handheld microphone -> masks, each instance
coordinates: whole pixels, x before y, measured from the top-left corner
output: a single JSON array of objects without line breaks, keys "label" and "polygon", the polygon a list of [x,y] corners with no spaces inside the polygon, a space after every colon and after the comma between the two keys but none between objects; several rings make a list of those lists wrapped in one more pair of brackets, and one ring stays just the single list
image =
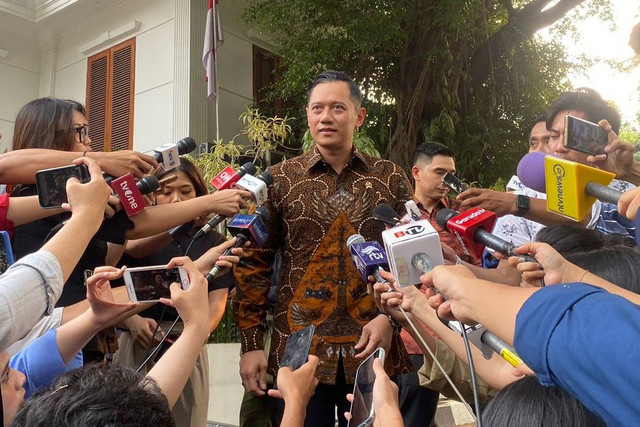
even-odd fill
[{"label": "handheld microphone", "polygon": [[154,149],[153,157],[160,163],[161,162],[166,172],[179,166],[180,162],[179,157],[180,155],[187,154],[196,149],[196,144],[193,138],[189,137],[186,137],[175,143],[168,143]]},{"label": "handheld microphone", "polygon": [[111,179],[110,185],[120,200],[126,212],[129,217],[133,216],[141,212],[145,209],[145,204],[142,195],[151,193],[160,187],[157,177],[151,175],[143,178],[136,182],[132,174],[130,173],[118,178]]},{"label": "handheld microphone", "polygon": [[416,284],[420,282],[420,275],[416,269],[409,267],[414,254],[420,252],[425,254],[431,261],[432,265],[441,265],[444,261],[438,232],[433,227],[428,220],[421,220],[389,229],[382,232],[382,236],[386,252],[390,262],[391,270],[399,287],[404,287]]},{"label": "handheld microphone", "polygon": [[[251,192],[256,205],[261,205],[268,197],[267,187],[273,183],[273,176],[270,171],[265,171],[257,177],[254,177],[248,174],[243,176],[236,184],[237,188]],[[226,216],[220,215],[215,215],[198,231],[194,237],[195,241],[217,226],[226,219]],[[251,178],[251,184],[247,184],[245,178]],[[255,184],[254,180],[259,183]],[[245,179],[245,183],[241,182]]]},{"label": "handheld microphone", "polygon": [[255,165],[251,162],[247,162],[240,167],[237,172],[230,166],[228,166],[224,169],[215,177],[210,181],[211,185],[219,191],[229,188],[233,184],[237,182],[246,174],[250,175],[254,175],[256,171]]},{"label": "handheld microphone", "polygon": [[380,203],[373,209],[372,216],[377,221],[390,225],[394,227],[400,224],[400,217],[396,211],[389,205],[385,203]]},{"label": "handheld microphone", "polygon": [[364,281],[367,282],[370,275],[373,275],[378,282],[382,283],[386,282],[379,273],[380,268],[384,269],[388,271],[389,267],[388,260],[385,252],[378,242],[374,241],[366,242],[363,236],[359,234],[353,234],[347,240],[347,246],[351,253],[353,262],[360,273]]},{"label": "handheld microphone", "polygon": [[539,192],[547,192],[547,209],[566,217],[579,221],[588,213],[596,199],[616,205],[622,193],[607,186],[615,178],[615,174],[578,163],[540,153],[529,153],[523,157],[518,167],[518,176],[523,184]]},{"label": "handheld microphone", "polygon": [[251,192],[253,196],[254,203],[260,207],[268,197],[268,187],[272,185],[274,180],[272,173],[270,171],[266,170],[257,177],[245,175],[234,185],[239,189]]},{"label": "handheld microphone", "polygon": [[[233,248],[242,247],[247,241],[251,241],[256,247],[261,247],[269,237],[264,224],[269,218],[269,210],[265,207],[258,207],[253,215],[241,214],[235,215],[230,221],[227,227],[229,231],[237,240],[233,247],[224,252],[223,256],[228,256]],[[206,276],[207,281],[210,289],[212,289],[214,279],[221,269],[219,266],[215,265]]]},{"label": "handheld microphone", "polygon": [[519,256],[530,262],[537,262],[533,256],[514,253],[516,246],[512,243],[504,240],[486,230],[492,229],[496,219],[496,215],[492,212],[476,207],[461,214],[453,210],[447,209],[441,209],[436,215],[436,222],[440,227],[449,231],[462,245],[471,249],[480,257],[485,247],[510,256]]}]

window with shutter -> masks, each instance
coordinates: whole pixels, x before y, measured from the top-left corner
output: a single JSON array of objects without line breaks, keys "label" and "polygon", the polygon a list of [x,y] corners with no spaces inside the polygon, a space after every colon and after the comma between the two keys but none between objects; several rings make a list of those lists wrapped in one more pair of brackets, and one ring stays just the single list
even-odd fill
[{"label": "window with shutter", "polygon": [[135,74],[135,37],[88,58],[87,81],[87,94],[86,105],[92,151],[113,151],[131,149],[133,141],[133,121]]}]

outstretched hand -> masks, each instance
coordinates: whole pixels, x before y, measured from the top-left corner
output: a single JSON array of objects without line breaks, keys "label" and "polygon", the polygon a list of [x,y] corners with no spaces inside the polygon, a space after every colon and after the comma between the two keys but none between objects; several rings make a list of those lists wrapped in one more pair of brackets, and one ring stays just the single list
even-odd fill
[{"label": "outstretched hand", "polygon": [[90,310],[94,322],[104,327],[114,324],[123,316],[140,305],[139,302],[116,303],[112,291],[109,280],[120,278],[127,267],[117,269],[113,267],[105,266],[96,268],[93,275],[87,281],[87,289],[86,296],[90,306]]}]

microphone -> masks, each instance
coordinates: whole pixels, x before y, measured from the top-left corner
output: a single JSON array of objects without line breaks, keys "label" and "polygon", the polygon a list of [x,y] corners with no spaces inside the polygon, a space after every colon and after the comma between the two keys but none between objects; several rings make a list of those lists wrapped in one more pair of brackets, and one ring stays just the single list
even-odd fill
[{"label": "microphone", "polygon": [[255,165],[251,162],[247,162],[240,167],[237,172],[230,166],[228,166],[224,169],[215,177],[210,181],[211,185],[219,191],[225,189],[230,188],[231,185],[235,183],[246,174],[250,175],[254,175],[256,171]]},{"label": "microphone", "polygon": [[385,203],[379,203],[373,210],[372,215],[374,219],[378,221],[395,227],[400,224],[400,217],[396,211],[389,205]]},{"label": "microphone", "polygon": [[496,221],[496,217],[495,213],[476,207],[461,214],[453,210],[447,209],[441,209],[436,215],[436,223],[442,228],[447,230],[464,246],[472,250],[476,255],[481,256],[485,246],[486,247],[510,256],[518,256],[523,258],[530,262],[537,262],[533,256],[517,254],[514,251],[516,247],[513,243],[504,240],[490,233],[487,229],[492,229]]},{"label": "microphone", "polygon": [[421,220],[391,228],[382,232],[382,236],[385,248],[390,264],[391,270],[399,287],[404,287],[416,284],[420,282],[420,276],[419,271],[414,268],[409,268],[415,253],[424,253],[429,259],[432,265],[439,265],[443,264],[443,255],[438,232],[433,227],[428,220]]},{"label": "microphone", "polygon": [[166,172],[179,166],[180,162],[179,157],[180,155],[187,154],[196,149],[196,144],[193,138],[189,137],[186,137],[175,143],[168,143],[154,149],[153,157],[160,163],[161,162]]},{"label": "microphone", "polygon": [[[222,256],[226,256],[231,253],[231,249],[243,246],[247,241],[251,241],[256,247],[261,247],[269,237],[264,224],[269,218],[269,210],[265,207],[258,207],[253,215],[241,214],[235,215],[229,222],[227,229],[237,240],[233,247],[224,252]],[[210,289],[212,289],[214,279],[221,269],[219,266],[215,265],[206,276],[207,281]]]},{"label": "microphone", "polygon": [[[566,217],[579,221],[588,213],[596,199],[616,205],[622,193],[607,186],[615,178],[615,174],[578,163],[556,157],[540,155],[541,153],[529,153],[523,157],[518,167],[518,176],[523,184],[537,191],[546,192],[547,196],[547,209]],[[532,157],[531,154],[539,154]]]},{"label": "microphone", "polygon": [[[265,171],[257,177],[247,174],[242,177],[237,183],[237,188],[251,192],[256,205],[260,205],[267,199],[268,195],[267,187],[273,183],[273,176],[270,171]],[[196,234],[193,239],[196,240],[200,238],[221,223],[227,217],[222,215],[216,215],[208,221]],[[242,183],[243,179],[251,177],[251,184]],[[252,180],[255,180],[259,183],[257,184]]]},{"label": "microphone", "polygon": [[268,187],[272,185],[274,180],[272,173],[270,171],[266,170],[257,177],[249,175],[245,175],[235,184],[236,188],[247,191],[252,193],[255,204],[261,206],[268,197]]},{"label": "microphone", "polygon": [[126,212],[129,217],[136,215],[145,209],[145,204],[142,195],[151,193],[160,187],[157,177],[151,175],[143,178],[136,182],[132,174],[130,173],[117,178],[110,179],[110,185],[120,200]]},{"label": "microphone", "polygon": [[352,256],[352,260],[365,282],[368,282],[368,276],[373,275],[378,282],[385,283],[386,281],[379,273],[380,268],[384,269],[388,271],[389,267],[388,260],[385,252],[378,242],[374,241],[367,242],[361,234],[352,234],[347,240],[347,244]]}]

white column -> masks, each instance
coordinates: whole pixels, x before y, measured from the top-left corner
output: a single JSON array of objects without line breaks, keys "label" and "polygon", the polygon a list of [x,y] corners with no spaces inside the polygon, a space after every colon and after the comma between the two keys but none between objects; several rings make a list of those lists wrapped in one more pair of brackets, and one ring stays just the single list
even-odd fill
[{"label": "white column", "polygon": [[38,35],[37,38],[40,49],[41,62],[40,65],[40,75],[38,97],[45,97],[54,96],[55,88],[56,67],[58,50],[59,38],[58,33],[48,29]]},{"label": "white column", "polygon": [[189,136],[189,115],[190,107],[189,103],[190,83],[190,62],[189,58],[190,50],[190,30],[191,0],[175,0],[174,37],[174,70],[173,93],[173,140],[176,141],[186,136]]}]

